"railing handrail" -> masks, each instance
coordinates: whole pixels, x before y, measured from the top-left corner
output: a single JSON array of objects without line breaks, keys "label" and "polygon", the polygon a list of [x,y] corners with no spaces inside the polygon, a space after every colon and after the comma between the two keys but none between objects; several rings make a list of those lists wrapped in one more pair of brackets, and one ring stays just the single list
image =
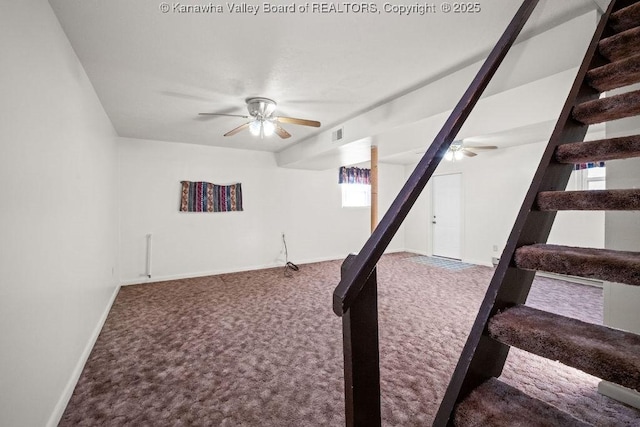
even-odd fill
[{"label": "railing handrail", "polygon": [[376,228],[341,279],[333,294],[333,311],[341,317],[349,308],[360,292],[377,263],[424,188],[452,142],[471,112],[536,6],[539,0],[524,0],[519,9],[447,120]]}]

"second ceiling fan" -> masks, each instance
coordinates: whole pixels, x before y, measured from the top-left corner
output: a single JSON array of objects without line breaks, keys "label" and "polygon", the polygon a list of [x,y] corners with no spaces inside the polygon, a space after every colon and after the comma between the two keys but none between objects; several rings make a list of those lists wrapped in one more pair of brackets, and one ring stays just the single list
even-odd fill
[{"label": "second ceiling fan", "polygon": [[469,145],[464,144],[462,140],[457,140],[452,142],[444,157],[447,160],[452,161],[459,160],[463,158],[463,156],[469,157],[473,157],[478,154],[471,150],[490,150],[497,149],[497,146]]},{"label": "second ceiling fan", "polygon": [[[471,150],[491,150],[498,149],[498,146],[486,145],[468,145],[463,142],[463,140],[456,140],[451,143],[444,156],[444,160],[453,161],[460,160],[464,157],[474,157],[478,154]],[[426,151],[420,151],[415,154],[424,154]]]},{"label": "second ceiling fan", "polygon": [[241,115],[218,113],[198,113],[201,115],[239,117],[251,120],[239,126],[224,134],[224,136],[232,136],[243,130],[248,128],[253,135],[264,137],[270,136],[274,133],[283,139],[291,137],[291,134],[282,127],[279,123],[284,123],[315,127],[320,127],[321,123],[318,121],[296,118],[276,116],[274,114],[277,103],[271,99],[260,97],[246,98],[247,107],[249,115]]}]

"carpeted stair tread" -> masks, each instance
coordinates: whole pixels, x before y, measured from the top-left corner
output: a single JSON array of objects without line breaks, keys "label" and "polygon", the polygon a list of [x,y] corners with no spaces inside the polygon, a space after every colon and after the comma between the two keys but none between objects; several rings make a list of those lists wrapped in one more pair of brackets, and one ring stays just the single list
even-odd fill
[{"label": "carpeted stair tread", "polygon": [[514,427],[523,426],[532,427],[555,426],[583,427],[592,425],[579,420],[551,405],[532,397],[513,387],[495,378],[491,378],[478,387],[464,400],[456,407],[453,424],[457,427]]},{"label": "carpeted stair tread", "polygon": [[489,321],[488,330],[491,337],[503,343],[578,369],[602,379],[636,390],[640,390],[640,335],[582,321],[526,306],[518,305],[495,315]]},{"label": "carpeted stair tread", "polygon": [[640,135],[621,137],[601,140],[570,143],[558,146],[555,153],[555,159],[560,163],[570,164],[620,159],[636,157],[640,157]]},{"label": "carpeted stair tread", "polygon": [[546,244],[532,244],[534,245],[523,246],[517,249],[514,256],[514,261],[517,267],[522,269],[543,271],[622,283],[631,285],[640,286],[640,252],[618,251],[607,249],[583,248]]},{"label": "carpeted stair tread", "polygon": [[600,92],[602,92],[626,86],[640,82],[640,53],[631,57],[596,68],[589,71],[586,76],[586,80],[588,84]]},{"label": "carpeted stair tread", "polygon": [[592,124],[615,120],[633,116],[640,114],[640,89],[633,91],[617,95],[584,102],[574,107],[572,114],[574,119],[585,124]]},{"label": "carpeted stair tread", "polygon": [[635,27],[610,37],[604,39],[599,42],[598,47],[600,54],[610,61],[614,62],[636,54],[640,49],[640,27]]},{"label": "carpeted stair tread", "polygon": [[640,210],[640,189],[625,189],[623,190],[601,190],[579,191],[547,191],[538,193],[536,200],[537,208],[542,211],[581,210]]},{"label": "carpeted stair tread", "polygon": [[635,4],[631,5],[612,13],[607,24],[616,32],[621,32],[640,25],[640,2],[636,2]]}]

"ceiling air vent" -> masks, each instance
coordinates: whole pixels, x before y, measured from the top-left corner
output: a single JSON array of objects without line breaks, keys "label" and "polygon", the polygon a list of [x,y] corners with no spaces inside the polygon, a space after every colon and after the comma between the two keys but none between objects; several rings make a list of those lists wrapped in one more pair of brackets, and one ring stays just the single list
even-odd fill
[{"label": "ceiling air vent", "polygon": [[332,132],[332,142],[335,142],[341,140],[343,137],[343,128],[340,128]]}]

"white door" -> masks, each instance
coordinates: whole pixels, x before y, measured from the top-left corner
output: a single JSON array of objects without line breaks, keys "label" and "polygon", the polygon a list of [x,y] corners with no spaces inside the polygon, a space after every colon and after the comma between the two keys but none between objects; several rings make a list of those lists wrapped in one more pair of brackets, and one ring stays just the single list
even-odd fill
[{"label": "white door", "polygon": [[462,174],[450,174],[448,175],[433,176],[433,192],[432,241],[433,255],[438,256],[456,259],[462,259],[461,243],[462,239],[462,196],[461,192]]}]

